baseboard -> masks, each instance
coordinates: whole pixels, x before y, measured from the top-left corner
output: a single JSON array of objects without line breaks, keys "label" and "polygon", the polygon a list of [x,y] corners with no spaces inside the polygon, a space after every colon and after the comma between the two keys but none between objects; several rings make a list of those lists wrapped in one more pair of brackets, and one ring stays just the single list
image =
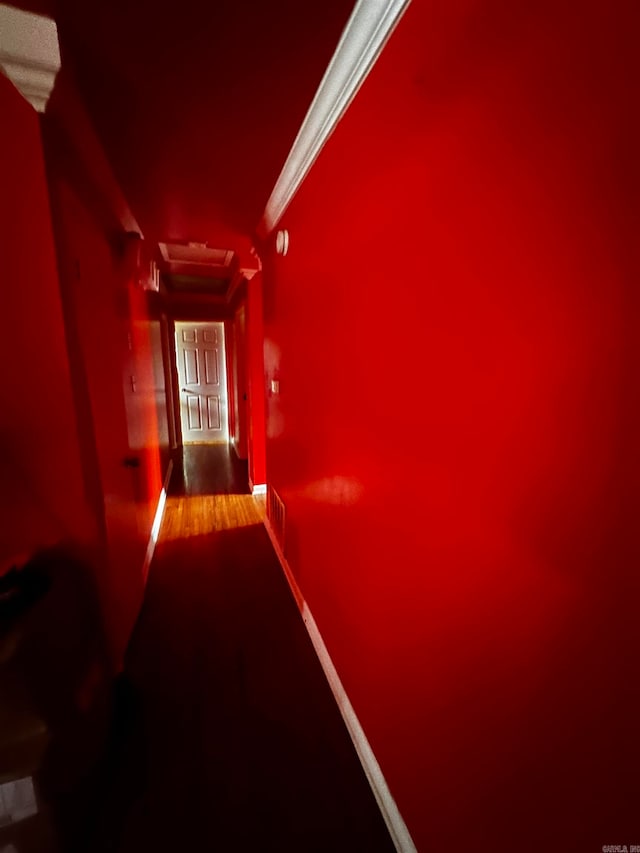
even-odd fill
[{"label": "baseboard", "polygon": [[251,492],[253,496],[262,495],[266,495],[267,491],[267,487],[266,484],[260,484],[254,485],[250,482]]},{"label": "baseboard", "polygon": [[398,853],[418,853],[388,786],[381,769],[338,675],[316,623],[292,572],[268,519],[265,518],[264,524],[289,585],[319,660],[342,716],[395,847]]},{"label": "baseboard", "polygon": [[173,467],[173,460],[169,460],[162,489],[159,498],[157,507],[152,526],[148,545],[143,564],[142,572],[143,582],[146,585],[149,570],[155,549],[164,513],[168,488]]}]

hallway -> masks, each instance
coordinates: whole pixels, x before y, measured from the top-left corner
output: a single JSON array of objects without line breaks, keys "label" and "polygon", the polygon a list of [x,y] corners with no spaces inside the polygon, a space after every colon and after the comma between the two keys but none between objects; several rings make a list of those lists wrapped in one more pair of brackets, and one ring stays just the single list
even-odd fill
[{"label": "hallway", "polygon": [[[0,782],[42,801],[38,820],[12,795],[4,813],[18,853],[45,853],[22,838],[46,823],[70,841],[58,853],[130,853],[140,851],[396,851],[400,853],[562,853],[640,846],[640,630],[640,382],[638,99],[637,4],[626,0],[534,4],[395,0],[332,0],[331,4],[187,0],[173,6],[93,0],[0,0],[0,274],[3,318],[0,424],[0,655]],[[231,447],[191,447],[215,437]]]},{"label": "hallway", "polygon": [[[191,495],[187,482],[174,478],[156,553],[151,568],[144,606],[127,655],[128,707],[128,741],[113,786],[111,813],[104,816],[104,825],[109,827],[97,849],[129,851],[289,851],[299,853],[318,851],[390,851],[394,849],[263,526],[261,504],[248,494],[206,495],[208,477],[220,494],[247,486],[233,479],[234,456],[227,447],[187,448],[185,469],[197,456],[201,475]],[[226,483],[220,479],[220,470],[227,471]]]}]

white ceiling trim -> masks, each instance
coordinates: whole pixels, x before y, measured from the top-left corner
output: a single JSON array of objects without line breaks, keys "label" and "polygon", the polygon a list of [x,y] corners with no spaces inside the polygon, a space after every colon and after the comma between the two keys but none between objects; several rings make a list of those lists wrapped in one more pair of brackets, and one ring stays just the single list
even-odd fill
[{"label": "white ceiling trim", "polygon": [[318,89],[266,206],[259,232],[264,237],[274,229],[320,152],[375,63],[389,37],[411,0],[358,0]]},{"label": "white ceiling trim", "polygon": [[180,243],[159,243],[159,248],[164,261],[170,264],[224,268],[229,267],[233,260],[234,254],[232,250],[224,250],[211,248],[205,244],[193,243],[184,244]]},{"label": "white ceiling trim", "polygon": [[44,111],[61,64],[57,28],[55,22],[49,18],[20,10],[0,4],[0,67],[28,102],[39,112]]}]

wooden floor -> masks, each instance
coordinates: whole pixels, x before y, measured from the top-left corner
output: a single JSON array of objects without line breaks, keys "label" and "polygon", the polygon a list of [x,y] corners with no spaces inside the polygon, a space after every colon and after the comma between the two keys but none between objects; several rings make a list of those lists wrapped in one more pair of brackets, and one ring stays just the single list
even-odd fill
[{"label": "wooden floor", "polygon": [[262,523],[263,504],[241,492],[234,471],[218,495],[207,494],[208,485],[201,481],[190,495],[188,483],[173,485],[150,574],[144,607],[128,653],[125,677],[120,687],[120,711],[107,806],[90,847],[92,852],[193,851],[307,853],[390,853],[394,849]]},{"label": "wooden floor", "polygon": [[169,491],[173,495],[190,495],[249,494],[247,460],[240,460],[234,449],[227,444],[188,445],[173,454],[173,472]]},{"label": "wooden floor", "polygon": [[264,516],[264,497],[253,497],[249,495],[225,495],[185,496],[171,497],[167,499],[161,534],[161,541],[184,540],[197,536],[207,535],[219,531],[234,529],[262,523]]}]

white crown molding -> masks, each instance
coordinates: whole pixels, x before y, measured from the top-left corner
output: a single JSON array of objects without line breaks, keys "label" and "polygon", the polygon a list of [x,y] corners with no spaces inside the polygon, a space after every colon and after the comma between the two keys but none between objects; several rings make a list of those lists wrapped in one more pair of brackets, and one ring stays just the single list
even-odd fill
[{"label": "white crown molding", "polygon": [[386,42],[411,0],[358,0],[296,138],[266,206],[258,232],[264,238],[274,229],[328,139],[374,65]]},{"label": "white crown molding", "polygon": [[56,23],[49,18],[0,4],[0,68],[16,87],[27,101],[39,112],[43,112],[52,91],[61,63]]}]

